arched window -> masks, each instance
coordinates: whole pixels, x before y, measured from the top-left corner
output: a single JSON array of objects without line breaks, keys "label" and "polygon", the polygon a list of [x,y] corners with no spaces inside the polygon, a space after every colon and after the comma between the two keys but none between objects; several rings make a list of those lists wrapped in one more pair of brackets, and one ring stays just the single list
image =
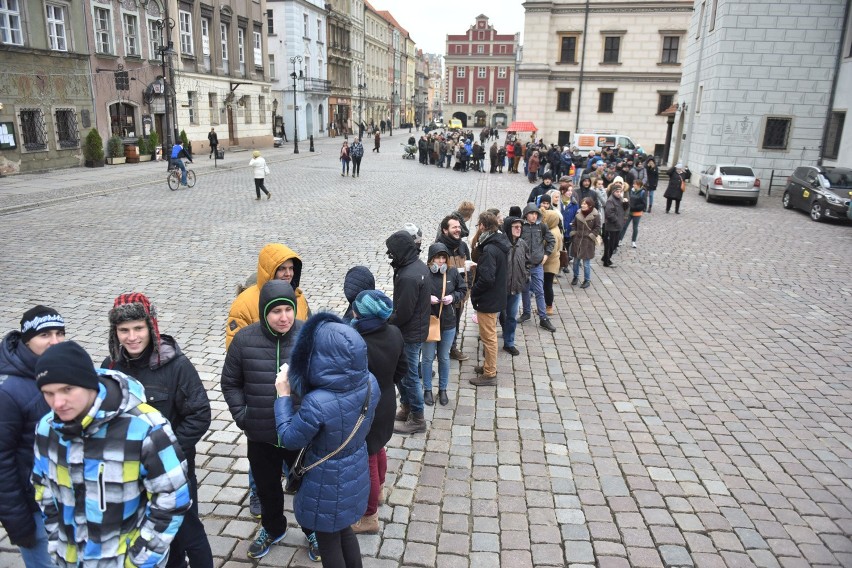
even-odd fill
[{"label": "arched window", "polygon": [[110,131],[112,136],[118,136],[122,138],[134,138],[137,136],[136,119],[136,108],[133,104],[120,102],[109,105],[110,125]]}]

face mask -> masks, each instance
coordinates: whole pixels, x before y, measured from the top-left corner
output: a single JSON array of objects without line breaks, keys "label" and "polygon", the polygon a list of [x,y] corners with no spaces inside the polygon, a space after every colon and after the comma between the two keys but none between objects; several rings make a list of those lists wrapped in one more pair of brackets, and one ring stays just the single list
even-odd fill
[{"label": "face mask", "polygon": [[439,273],[443,274],[446,273],[447,269],[447,265],[445,264],[440,266],[436,263],[432,263],[429,268],[431,272],[435,274]]}]

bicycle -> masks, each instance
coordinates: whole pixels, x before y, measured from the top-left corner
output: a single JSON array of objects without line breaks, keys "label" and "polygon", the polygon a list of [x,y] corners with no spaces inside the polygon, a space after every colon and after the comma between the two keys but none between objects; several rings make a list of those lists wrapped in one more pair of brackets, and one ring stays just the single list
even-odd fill
[{"label": "bicycle", "polygon": [[[182,171],[176,164],[172,163],[169,168],[169,172],[167,178],[168,187],[173,191],[178,189],[181,185]],[[196,176],[194,171],[190,169],[187,169],[187,187],[193,188],[196,182]]]}]

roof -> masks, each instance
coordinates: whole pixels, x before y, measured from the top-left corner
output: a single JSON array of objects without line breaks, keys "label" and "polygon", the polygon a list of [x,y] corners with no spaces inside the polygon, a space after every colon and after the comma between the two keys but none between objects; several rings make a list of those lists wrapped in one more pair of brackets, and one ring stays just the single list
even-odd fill
[{"label": "roof", "polygon": [[506,129],[506,131],[513,132],[537,132],[537,129],[532,121],[513,121]]},{"label": "roof", "polygon": [[392,15],[388,10],[384,10],[376,12],[381,15],[390,23],[399,30],[402,35],[410,38],[410,34],[404,29]]}]

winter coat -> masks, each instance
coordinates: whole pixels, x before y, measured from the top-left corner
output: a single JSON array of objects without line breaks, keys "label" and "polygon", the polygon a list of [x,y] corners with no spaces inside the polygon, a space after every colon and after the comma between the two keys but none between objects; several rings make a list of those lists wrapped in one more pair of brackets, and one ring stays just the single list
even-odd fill
[{"label": "winter coat", "polygon": [[253,168],[254,174],[254,179],[264,179],[266,175],[266,168],[267,166],[265,158],[261,157],[251,159],[248,165]]},{"label": "winter coat", "polygon": [[543,182],[532,189],[528,199],[526,203],[538,203],[538,198],[548,192],[552,190],[558,190],[558,186],[553,184],[554,183],[547,184]]},{"label": "winter coat", "polygon": [[506,149],[506,157],[510,159],[514,159],[515,155],[515,148],[513,144],[508,144],[505,149]]},{"label": "winter coat", "polygon": [[595,209],[593,209],[586,215],[580,210],[576,215],[572,224],[570,233],[571,241],[571,255],[576,258],[583,259],[593,259],[595,255],[595,249],[597,242],[597,238],[600,234],[601,222],[601,218],[599,212]]},{"label": "winter coat", "polygon": [[[276,431],[273,408],[277,395],[274,383],[281,366],[289,360],[292,349],[303,322],[296,320],[289,331],[282,335],[274,332],[267,326],[265,317],[239,331],[227,352],[221,376],[221,390],[236,425],[244,432],[249,440],[280,446]],[[263,305],[282,294],[286,295],[291,287],[284,281],[275,280],[264,287],[258,301]]]},{"label": "winter coat", "polygon": [[218,145],[218,135],[214,132],[216,131],[212,131],[208,133],[208,139],[209,143],[211,146],[216,145]]},{"label": "winter coat", "polygon": [[297,412],[291,397],[282,397],[275,401],[276,426],[284,446],[291,450],[307,448],[304,458],[305,466],[315,463],[339,448],[354,429],[366,403],[366,416],[350,441],[339,453],[307,472],[294,499],[294,516],[301,527],[320,532],[336,532],[348,527],[360,519],[366,508],[370,490],[370,479],[366,439],[381,397],[380,385],[368,368],[367,345],[358,333],[331,313],[321,313],[307,321],[294,349],[289,375],[292,386],[303,385],[305,391]]},{"label": "winter coat", "polygon": [[419,254],[413,237],[406,231],[398,231],[386,240],[386,244],[391,257],[394,270],[393,283],[393,301],[394,311],[387,323],[398,326],[407,344],[422,343],[428,336],[431,288],[429,284],[430,271],[419,258]]},{"label": "winter coat", "polygon": [[560,202],[560,213],[562,213],[564,233],[566,240],[571,230],[571,226],[575,217],[579,210],[579,205],[572,198],[568,203]]},{"label": "winter coat", "polygon": [[646,167],[647,179],[647,190],[651,191],[655,191],[657,188],[659,180],[659,169],[655,167],[654,169]]},{"label": "winter coat", "polygon": [[0,346],[0,523],[5,529],[12,544],[19,545],[19,539],[36,539],[36,528],[32,513],[39,511],[30,477],[33,466],[33,445],[36,424],[50,409],[35,382],[35,365],[38,357],[23,343],[20,331],[13,331],[4,337]]},{"label": "winter coat", "polygon": [[643,183],[643,187],[648,185],[648,173],[645,167],[640,168],[634,167],[629,171],[633,175],[633,180],[641,180]]},{"label": "winter coat", "polygon": [[[59,568],[136,566],[153,568],[160,565],[192,502],[186,475],[186,463],[170,424],[160,413],[145,403],[145,393],[141,384],[118,371],[98,369],[99,389],[95,403],[82,422],[66,423],[54,420],[54,413],[48,413],[38,423],[35,436],[35,455],[32,477],[37,499],[43,512],[48,540],[48,550]],[[75,433],[68,425],[78,429]]]},{"label": "winter coat", "polygon": [[532,174],[536,173],[540,166],[540,158],[534,154],[529,158],[528,163],[528,171]]},{"label": "winter coat", "polygon": [[518,237],[510,246],[507,261],[507,295],[513,295],[521,293],[530,279],[529,268],[529,247],[522,237]]},{"label": "winter coat", "polygon": [[363,157],[364,153],[364,148],[362,142],[354,142],[350,147],[350,153],[353,158],[358,158]]},{"label": "winter coat", "polygon": [[625,219],[624,215],[623,198],[617,198],[614,192],[613,192],[608,199],[604,208],[604,212],[605,230],[609,232],[621,231],[624,225]]},{"label": "winter coat", "polygon": [[553,252],[549,255],[547,261],[543,264],[544,272],[555,274],[559,272],[559,253],[563,247],[563,232],[560,225],[560,215],[556,211],[550,210],[545,210],[543,216],[543,224],[547,227],[555,241]]},{"label": "winter coat", "polygon": [[477,269],[471,291],[471,299],[472,305],[476,311],[486,313],[498,313],[506,309],[507,297],[507,265],[510,246],[508,239],[502,232],[497,232],[490,235],[482,242],[477,247],[480,251]]},{"label": "winter coat", "polygon": [[350,154],[350,150],[348,146],[343,146],[342,148],[341,146],[339,158],[342,161],[349,162],[351,159]]},{"label": "winter coat", "polygon": [[639,191],[634,191],[632,188],[628,194],[629,204],[629,212],[631,216],[641,216],[642,212],[647,208],[647,193],[644,189]]},{"label": "winter coat", "polygon": [[[543,261],[544,255],[550,255],[555,249],[556,241],[545,225],[541,223],[541,212],[536,208],[534,204],[528,204],[523,211],[524,220],[523,221],[521,237],[526,241],[530,249],[530,262],[533,267],[540,265]],[[535,211],[538,215],[538,221],[534,223],[529,223],[526,219],[527,214]]]},{"label": "winter coat", "polygon": [[[456,324],[455,306],[463,300],[467,294],[467,286],[463,277],[456,268],[448,266],[445,274],[430,271],[430,278],[431,294],[439,299],[439,304],[431,304],[431,315],[440,316],[440,328],[442,332],[450,329],[454,329]],[[433,258],[440,253],[446,254],[449,259],[449,252],[446,246],[436,241],[429,248],[428,255],[429,267]],[[440,301],[445,295],[453,295],[453,302],[444,306]],[[444,276],[446,276],[446,286],[444,286]]]},{"label": "winter coat", "polygon": [[169,421],[188,462],[194,462],[196,444],[208,431],[211,420],[211,410],[207,392],[196,369],[190,361],[181,351],[175,340],[169,335],[161,334],[158,352],[152,352],[149,359],[140,364],[128,361],[122,347],[120,359],[114,361],[110,356],[104,360],[101,367],[117,370],[134,378],[144,386],[147,403],[151,405]]},{"label": "winter coat", "polygon": [[668,184],[664,194],[664,198],[672,199],[677,201],[681,200],[684,192],[681,189],[681,182],[686,180],[685,175],[677,172],[676,168],[671,168],[667,173],[669,177]]},{"label": "winter coat", "polygon": [[378,381],[381,391],[381,397],[375,412],[375,417],[366,439],[368,454],[373,455],[379,452],[389,441],[393,433],[394,419],[396,412],[396,392],[394,386],[400,382],[407,372],[408,364],[403,352],[404,342],[401,332],[396,326],[386,324],[377,329],[360,335],[367,345],[368,368]]},{"label": "winter coat", "polygon": [[592,187],[586,188],[583,187],[581,181],[581,186],[577,189],[575,189],[575,195],[578,205],[582,203],[582,200],[586,197],[590,197],[593,199],[596,209],[603,209],[603,204],[600,200],[598,193]]},{"label": "winter coat", "polygon": [[290,284],[295,289],[297,305],[296,318],[305,322],[311,314],[308,303],[299,286],[302,269],[302,262],[300,257],[288,247],[282,244],[273,243],[265,246],[261,251],[258,257],[257,270],[257,283],[239,294],[230,307],[226,329],[226,349],[228,349],[236,333],[242,328],[258,321],[259,317],[258,305],[259,293],[265,283],[274,278],[277,270],[285,261],[292,259],[294,263],[294,274]]}]

